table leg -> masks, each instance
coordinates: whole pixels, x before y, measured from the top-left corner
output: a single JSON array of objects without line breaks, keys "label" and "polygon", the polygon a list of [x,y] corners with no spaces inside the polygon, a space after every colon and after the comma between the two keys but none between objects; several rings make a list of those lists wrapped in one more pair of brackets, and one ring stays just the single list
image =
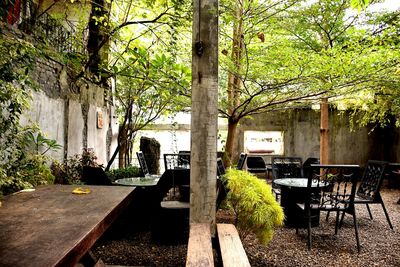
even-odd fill
[{"label": "table leg", "polygon": [[[305,197],[304,188],[299,188],[285,187],[281,186],[281,206],[283,207],[285,215],[285,226],[292,228],[307,228],[307,220],[304,216],[304,212],[301,208],[297,206],[297,203],[304,203]],[[319,225],[319,221],[320,213],[319,211],[312,211],[312,220],[311,222],[313,228]]]}]

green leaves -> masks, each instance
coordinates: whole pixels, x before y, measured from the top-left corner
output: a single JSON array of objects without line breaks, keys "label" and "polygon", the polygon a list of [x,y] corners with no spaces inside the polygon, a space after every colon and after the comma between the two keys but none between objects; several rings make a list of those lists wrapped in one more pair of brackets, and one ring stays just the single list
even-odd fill
[{"label": "green leaves", "polygon": [[284,214],[281,206],[276,201],[272,193],[271,187],[264,181],[245,171],[233,169],[228,169],[226,175],[229,192],[227,198],[229,205],[233,208],[234,212],[237,217],[237,225],[240,235],[243,237],[251,232],[255,234],[261,243],[266,244],[272,239],[274,229],[283,224]]}]

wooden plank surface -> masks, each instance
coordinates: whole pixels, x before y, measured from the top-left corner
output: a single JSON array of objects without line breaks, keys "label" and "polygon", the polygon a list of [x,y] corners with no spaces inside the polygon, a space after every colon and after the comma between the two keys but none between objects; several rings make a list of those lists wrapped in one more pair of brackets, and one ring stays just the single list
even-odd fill
[{"label": "wooden plank surface", "polygon": [[235,226],[231,224],[217,224],[217,230],[220,248],[221,258],[222,258],[223,266],[228,267],[249,267],[251,266],[248,259],[242,244],[238,233]]},{"label": "wooden plank surface", "polygon": [[90,194],[80,195],[72,194],[72,190],[78,186],[74,185],[52,185],[39,187],[33,192],[25,192],[5,197],[0,210],[0,266],[73,266],[90,248],[120,213],[129,203],[133,195],[134,187],[112,186],[82,186],[91,190]]},{"label": "wooden plank surface", "polygon": [[210,225],[207,223],[195,223],[190,225],[190,229],[188,246],[187,253],[186,267],[210,267],[214,265],[212,246],[210,229]]}]

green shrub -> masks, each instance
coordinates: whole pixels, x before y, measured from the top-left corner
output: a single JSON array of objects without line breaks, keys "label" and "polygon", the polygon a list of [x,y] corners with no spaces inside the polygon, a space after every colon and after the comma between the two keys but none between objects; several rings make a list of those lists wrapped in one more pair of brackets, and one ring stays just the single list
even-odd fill
[{"label": "green shrub", "polygon": [[118,179],[132,177],[137,177],[141,176],[141,170],[139,167],[133,166],[129,166],[125,168],[114,169],[107,172],[106,173],[110,180],[114,181]]},{"label": "green shrub", "polygon": [[253,233],[262,244],[266,244],[272,239],[274,229],[283,224],[284,216],[283,210],[282,208],[273,195],[271,188],[267,183],[246,171],[232,169],[228,169],[225,177],[227,180],[227,186],[229,190],[227,197],[227,203],[233,210],[236,216],[235,223],[242,238],[251,233]]},{"label": "green shrub", "polygon": [[55,161],[52,164],[51,168],[52,172],[55,177],[55,182],[61,184],[82,184],[82,174],[84,166],[103,167],[96,162],[97,158],[93,150],[89,149],[83,149],[82,154],[77,154],[67,159],[62,163]]}]

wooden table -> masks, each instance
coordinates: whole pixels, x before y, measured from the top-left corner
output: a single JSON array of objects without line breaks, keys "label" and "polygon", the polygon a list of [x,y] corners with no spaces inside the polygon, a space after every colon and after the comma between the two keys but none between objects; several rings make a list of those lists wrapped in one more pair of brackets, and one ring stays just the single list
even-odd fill
[{"label": "wooden table", "polygon": [[72,194],[72,190],[78,186],[66,185],[39,186],[34,192],[23,192],[5,197],[0,210],[0,266],[74,266],[91,247],[130,202],[134,191],[134,187],[110,186],[83,186],[91,190],[90,194],[80,195]]}]

